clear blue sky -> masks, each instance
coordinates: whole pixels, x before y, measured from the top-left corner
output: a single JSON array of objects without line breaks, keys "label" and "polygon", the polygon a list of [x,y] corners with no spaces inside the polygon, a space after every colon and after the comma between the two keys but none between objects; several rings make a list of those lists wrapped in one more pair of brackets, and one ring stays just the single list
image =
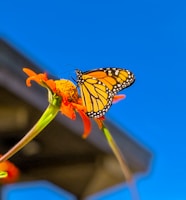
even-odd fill
[{"label": "clear blue sky", "polygon": [[142,200],[158,200],[156,199],[182,200],[186,200],[186,130],[185,126],[186,114],[186,80],[186,0],[127,0],[116,0],[72,1],[52,0],[54,1],[22,0],[1,0],[0,5],[0,35],[7,38],[11,42],[21,51],[25,53],[29,58],[42,65],[44,70],[60,77],[69,78],[73,75],[75,68],[86,70],[108,66],[128,68],[135,73],[136,79],[135,84],[124,92],[127,96],[126,100],[114,105],[108,113],[107,117],[111,119],[121,127],[126,129],[134,138],[152,151],[154,156],[149,174],[139,179],[138,184],[140,195]]}]

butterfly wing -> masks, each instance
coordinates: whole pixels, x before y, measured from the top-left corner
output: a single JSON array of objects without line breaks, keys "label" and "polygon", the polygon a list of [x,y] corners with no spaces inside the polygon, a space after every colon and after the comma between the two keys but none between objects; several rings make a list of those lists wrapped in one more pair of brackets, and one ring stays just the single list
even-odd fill
[{"label": "butterfly wing", "polygon": [[87,109],[87,113],[86,113],[89,117],[93,117],[98,118],[105,115],[105,114],[108,110],[112,104],[113,99],[114,95],[112,91],[108,89],[108,87],[103,83],[96,78],[82,73],[81,71],[77,70],[76,69],[77,77],[77,81],[80,88],[81,97],[82,97],[83,104]]},{"label": "butterfly wing", "polygon": [[90,117],[94,117],[98,118],[104,115],[108,110],[112,104],[113,98],[115,94],[116,94],[123,89],[128,87],[133,84],[135,80],[134,75],[133,73],[128,70],[120,68],[100,68],[98,69],[97,69],[85,72],[81,72],[80,70],[76,70],[77,78],[77,82],[80,88],[81,96],[83,101],[83,105],[87,108],[87,115]]},{"label": "butterfly wing", "polygon": [[103,83],[115,94],[116,94],[123,89],[128,87],[134,83],[135,79],[134,74],[128,70],[120,68],[101,68],[97,69],[85,72],[84,74],[88,74],[90,76],[94,77],[98,79]]}]

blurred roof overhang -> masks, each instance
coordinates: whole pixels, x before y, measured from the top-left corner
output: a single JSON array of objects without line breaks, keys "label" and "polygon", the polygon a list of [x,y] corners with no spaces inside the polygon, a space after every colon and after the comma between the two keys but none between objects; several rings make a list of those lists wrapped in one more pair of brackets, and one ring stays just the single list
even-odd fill
[{"label": "blurred roof overhang", "polygon": [[[91,194],[118,183],[124,181],[119,165],[111,151],[104,137],[101,133],[96,124],[92,121],[92,132],[86,141],[80,137],[83,131],[82,120],[78,117],[74,122],[61,115],[57,115],[59,116],[37,137],[11,159],[22,171],[20,181],[31,180],[44,179],[48,180],[73,193],[78,197],[82,197]],[[0,43],[0,132],[0,152],[4,153],[18,141],[34,124],[38,120],[42,113],[48,105],[47,98],[47,92],[35,83],[31,89],[25,86],[26,75],[21,71],[23,67],[28,66],[38,73],[42,69],[19,52],[11,45],[1,38]],[[147,171],[150,164],[151,157],[151,153],[111,122],[107,121],[106,124],[113,135],[127,161],[131,171],[135,174]]]}]

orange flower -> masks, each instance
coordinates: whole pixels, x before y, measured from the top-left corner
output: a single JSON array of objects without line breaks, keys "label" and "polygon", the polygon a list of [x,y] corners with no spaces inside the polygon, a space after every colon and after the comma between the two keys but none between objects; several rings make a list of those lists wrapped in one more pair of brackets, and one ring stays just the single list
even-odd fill
[{"label": "orange flower", "polygon": [[86,115],[86,109],[82,104],[81,98],[79,98],[77,88],[71,81],[63,79],[59,80],[55,80],[49,79],[48,78],[46,73],[43,73],[37,74],[31,70],[27,68],[23,68],[23,71],[29,76],[26,81],[27,86],[31,86],[31,81],[34,81],[41,85],[41,86],[45,87],[51,91],[54,96],[54,94],[57,96],[61,98],[61,102],[60,109],[61,113],[73,120],[77,119],[76,118],[76,113],[74,112],[78,112],[82,119],[84,124],[84,129],[83,138],[87,137],[90,132],[91,128],[90,118]]},{"label": "orange flower", "polygon": [[7,160],[7,161],[0,163],[0,171],[8,172],[6,173],[8,174],[7,177],[3,178],[0,179],[0,183],[2,184],[13,183],[17,181],[19,177],[19,175],[20,173],[18,168],[11,162]]}]

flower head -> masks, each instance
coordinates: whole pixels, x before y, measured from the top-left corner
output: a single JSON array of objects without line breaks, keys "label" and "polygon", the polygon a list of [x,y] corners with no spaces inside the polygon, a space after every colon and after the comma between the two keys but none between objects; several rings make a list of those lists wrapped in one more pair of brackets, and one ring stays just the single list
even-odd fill
[{"label": "flower head", "polygon": [[91,129],[91,125],[90,120],[86,114],[86,109],[82,104],[81,98],[78,95],[77,87],[70,81],[65,79],[57,80],[48,79],[47,75],[48,74],[44,73],[37,74],[31,70],[27,68],[24,68],[23,71],[29,76],[26,81],[27,86],[31,86],[31,81],[35,81],[36,82],[42,86],[48,89],[50,92],[51,97],[49,97],[50,104],[52,101],[51,99],[55,96],[59,98],[57,99],[60,99],[59,111],[60,110],[62,114],[73,120],[77,119],[76,118],[76,112],[78,112],[82,119],[84,124],[84,130],[83,137],[85,137],[89,134]]}]

